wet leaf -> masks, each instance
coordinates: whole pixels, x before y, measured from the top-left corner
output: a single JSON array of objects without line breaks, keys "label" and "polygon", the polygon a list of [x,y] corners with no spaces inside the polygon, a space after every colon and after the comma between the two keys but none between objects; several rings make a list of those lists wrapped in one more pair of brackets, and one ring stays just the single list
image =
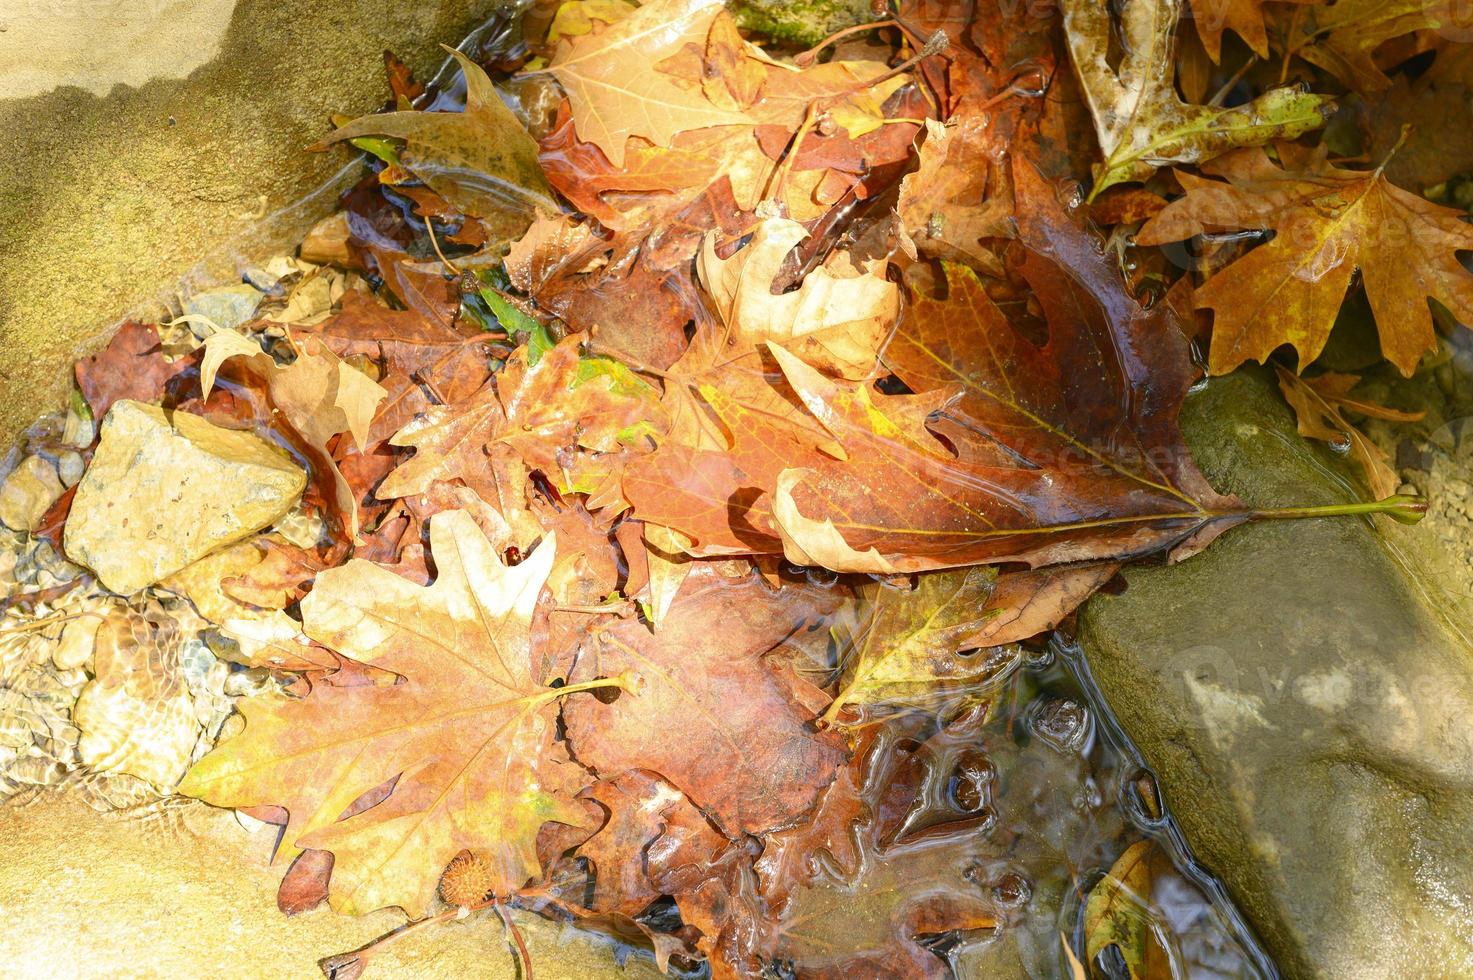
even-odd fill
[{"label": "wet leaf", "polygon": [[1338,450],[1345,450],[1362,470],[1373,499],[1381,499],[1395,494],[1401,483],[1388,454],[1345,419],[1343,412],[1348,411],[1373,418],[1401,422],[1419,421],[1425,412],[1407,413],[1351,397],[1350,392],[1360,380],[1358,376],[1328,373],[1307,380],[1280,366],[1276,366],[1281,391],[1294,411],[1300,435],[1325,441]]},{"label": "wet leaf", "polygon": [[714,106],[697,87],[693,90],[679,85],[672,75],[660,70],[659,63],[676,54],[688,43],[703,48],[714,17],[724,9],[721,0],[654,0],[599,33],[566,38],[547,68],[568,93],[573,107],[573,121],[581,138],[597,146],[615,167],[624,166],[627,140],[639,136],[658,147],[668,146],[677,131],[748,122],[743,112]]},{"label": "wet leaf", "polygon": [[900,289],[885,278],[882,263],[858,269],[845,252],[831,252],[831,261],[807,274],[796,290],[775,294],[773,284],[788,253],[810,235],[798,222],[773,218],[759,222],[749,243],[725,260],[718,256],[716,236],[709,234],[697,261],[697,271],[720,316],[738,342],[755,346],[768,341],[778,341],[816,367],[847,378],[864,378],[873,370],[880,345],[892,331],[899,316]]},{"label": "wet leaf", "polygon": [[383,388],[314,340],[305,341],[292,364],[282,366],[255,341],[233,331],[218,331],[206,339],[199,377],[204,397],[209,395],[220,368],[232,360],[265,383],[271,402],[310,452],[317,477],[328,480],[336,509],[346,525],[350,542],[358,537],[359,521],[357,497],[332,457],[327,443],[341,433],[349,433],[360,450],[366,444],[374,417],[386,393]]},{"label": "wet leaf", "polygon": [[1176,241],[1207,231],[1250,228],[1274,229],[1275,238],[1228,265],[1195,292],[1197,307],[1215,310],[1209,363],[1212,374],[1223,374],[1249,360],[1263,361],[1284,343],[1295,348],[1301,369],[1320,356],[1354,274],[1359,270],[1380,333],[1382,354],[1407,377],[1437,340],[1427,298],[1437,299],[1462,323],[1473,323],[1473,276],[1458,261],[1456,252],[1473,248],[1473,230],[1460,212],[1431,203],[1388,182],[1380,171],[1350,171],[1330,164],[1323,154],[1284,144],[1277,166],[1260,150],[1241,150],[1203,167],[1216,181],[1179,173],[1186,194],[1147,223],[1135,239],[1144,245]]},{"label": "wet leaf", "polygon": [[1066,0],[1062,7],[1069,50],[1090,107],[1104,160],[1096,175],[1092,196],[1118,182],[1145,179],[1159,166],[1205,160],[1236,147],[1260,145],[1275,139],[1290,139],[1324,125],[1332,100],[1291,88],[1275,89],[1244,105],[1224,108],[1184,104],[1172,85],[1172,50],[1180,0],[1126,0],[1120,17],[1122,56],[1118,69],[1111,69],[1108,57],[1112,25],[1105,0]]},{"label": "wet leaf", "polygon": [[854,703],[862,704],[913,693],[916,687],[952,682],[981,683],[1004,674],[1015,658],[991,656],[978,650],[973,637],[993,614],[986,607],[994,587],[995,571],[981,566],[963,571],[930,573],[919,577],[912,588],[873,583],[859,588],[860,609],[853,624],[847,624],[837,633],[841,650],[848,650],[840,689],[823,720],[831,724],[841,707]]},{"label": "wet leaf", "polygon": [[484,219],[501,218],[511,229],[521,217],[518,234],[537,209],[556,211],[551,192],[538,164],[536,145],[509,108],[502,101],[484,71],[461,52],[447,49],[460,65],[468,87],[464,112],[396,112],[364,116],[334,131],[313,149],[365,136],[385,136],[406,141],[399,160],[447,200],[466,213]]},{"label": "wet leaf", "polygon": [[1120,952],[1133,980],[1161,980],[1175,975],[1156,933],[1164,927],[1154,921],[1158,915],[1152,905],[1153,882],[1162,872],[1171,868],[1170,858],[1154,841],[1146,840],[1135,843],[1122,854],[1107,874],[1091,891],[1084,912],[1085,942],[1089,960],[1093,961],[1104,949],[1112,945]]},{"label": "wet leaf", "polygon": [[1332,4],[1319,3],[1292,8],[1286,45],[1287,50],[1324,69],[1358,91],[1375,92],[1389,87],[1392,81],[1377,64],[1373,56],[1377,49],[1388,40],[1417,31],[1443,31],[1466,38],[1471,23],[1467,7],[1455,0],[1339,0]]},{"label": "wet leaf", "polygon": [[[436,889],[441,869],[464,848],[489,864],[495,894],[508,895],[540,872],[535,849],[537,831],[549,820],[581,824],[585,813],[572,802],[584,779],[552,741],[558,700],[577,688],[548,689],[532,676],[527,632],[539,591],[553,564],[556,546],[550,535],[522,564],[507,568],[467,513],[452,511],[437,515],[429,530],[439,578],[425,589],[360,559],[322,573],[301,608],[307,636],[375,668],[402,675],[399,685],[317,686],[306,699],[244,701],[246,729],[195,765],[181,791],[225,807],[274,802],[289,810],[286,844],[333,852],[331,900],[339,911],[360,912],[395,905],[422,915]],[[387,784],[394,788],[383,802],[339,822],[339,818],[358,798]]]},{"label": "wet leaf", "polygon": [[[774,593],[759,581],[751,578],[693,589],[673,602],[658,635],[637,621],[602,628],[581,647],[571,679],[582,682],[631,672],[643,685],[638,696],[622,696],[608,704],[589,698],[565,705],[564,718],[575,757],[607,779],[634,768],[660,773],[714,818],[729,834],[758,833],[790,824],[810,808],[847,756],[841,737],[813,731],[809,721],[826,700],[820,691],[762,656],[825,607],[825,597],[792,586]],[[680,718],[680,738],[666,737],[671,718]]]}]

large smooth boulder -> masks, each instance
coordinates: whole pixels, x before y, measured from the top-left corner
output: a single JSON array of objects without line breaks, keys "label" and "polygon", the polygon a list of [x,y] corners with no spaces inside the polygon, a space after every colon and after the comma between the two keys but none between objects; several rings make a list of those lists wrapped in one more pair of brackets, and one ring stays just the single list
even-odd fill
[{"label": "large smooth boulder", "polygon": [[[1447,566],[1420,528],[1341,518],[1258,523],[1227,532],[1200,555],[1175,566],[1131,569],[1123,595],[1094,597],[1083,612],[1081,639],[1091,671],[1113,712],[1158,775],[1162,793],[1197,857],[1223,882],[1287,978],[1469,977],[1473,968],[1473,647],[1463,597],[1467,582],[1434,574]],[[1352,495],[1336,459],[1303,441],[1267,373],[1254,370],[1215,380],[1189,400],[1183,421],[1193,451],[1215,485],[1260,506],[1329,503]]]},{"label": "large smooth boulder", "polygon": [[126,315],[156,316],[177,305],[176,291],[237,280],[240,266],[292,247],[314,220],[330,212],[350,158],[346,152],[310,153],[304,149],[329,131],[332,113],[361,114],[376,109],[388,97],[381,54],[391,48],[425,79],[446,59],[440,44],[455,44],[507,3],[497,0],[417,0],[411,4],[361,0],[173,0],[137,4],[57,0],[49,3],[12,5],[0,14],[0,109],[0,256],[0,445],[39,415],[61,403],[75,349]]},{"label": "large smooth boulder", "polygon": [[92,568],[105,587],[125,596],[161,580],[215,550],[242,539],[279,519],[297,503],[306,485],[306,472],[279,448],[252,432],[224,429],[194,415],[122,399],[114,404],[100,426],[100,441],[71,506],[63,538],[67,558]]},{"label": "large smooth boulder", "polygon": [[[322,908],[289,919],[277,910],[275,892],[285,863],[270,864],[275,835],[269,828],[247,836],[229,812],[194,804],[145,816],[99,815],[73,796],[53,796],[26,807],[0,807],[0,908],[5,910],[5,927],[0,929],[0,959],[5,977],[223,977],[323,978],[316,960],[356,948],[404,923],[404,915],[390,910],[353,918]],[[416,931],[385,948],[363,973],[368,980],[471,978],[514,980],[521,976],[500,918],[489,908],[466,919]],[[516,910],[510,912],[527,944],[534,974],[540,980],[653,980],[661,975],[649,956],[632,954],[623,969],[615,963],[614,946],[586,933]]]}]

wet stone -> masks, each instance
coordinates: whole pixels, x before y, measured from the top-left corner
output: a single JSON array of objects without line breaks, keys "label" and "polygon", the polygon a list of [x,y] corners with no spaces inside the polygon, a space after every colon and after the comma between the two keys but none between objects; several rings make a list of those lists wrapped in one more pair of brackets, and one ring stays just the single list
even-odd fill
[{"label": "wet stone", "polygon": [[306,473],[283,452],[252,433],[223,429],[195,416],[122,400],[114,405],[102,423],[100,444],[76,494],[66,527],[64,545],[68,557],[93,569],[107,589],[129,595],[173,573],[214,550],[257,532],[292,508],[305,486]]},{"label": "wet stone", "polygon": [[[1468,927],[1473,896],[1473,652],[1456,593],[1467,589],[1460,579],[1428,579],[1424,570],[1439,566],[1419,528],[1344,519],[1263,522],[1231,530],[1202,553],[1176,566],[1129,569],[1123,595],[1093,597],[1081,617],[1081,639],[1091,671],[1111,709],[1156,775],[1161,798],[1177,820],[1196,857],[1222,881],[1287,978],[1473,977],[1473,936]],[[1268,375],[1242,370],[1193,395],[1182,418],[1193,452],[1214,485],[1259,506],[1334,503],[1353,492],[1333,456],[1303,442]]]},{"label": "wet stone", "polygon": [[54,465],[40,456],[32,455],[26,457],[8,474],[0,485],[0,522],[17,531],[35,531],[49,507],[63,494],[64,488]]}]

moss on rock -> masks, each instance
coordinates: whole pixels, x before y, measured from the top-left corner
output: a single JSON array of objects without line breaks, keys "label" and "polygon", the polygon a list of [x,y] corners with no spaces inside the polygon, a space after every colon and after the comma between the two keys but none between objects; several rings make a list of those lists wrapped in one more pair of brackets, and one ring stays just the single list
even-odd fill
[{"label": "moss on rock", "polygon": [[742,28],[777,40],[804,46],[813,46],[831,34],[848,27],[875,20],[869,0],[734,0],[729,5]]}]

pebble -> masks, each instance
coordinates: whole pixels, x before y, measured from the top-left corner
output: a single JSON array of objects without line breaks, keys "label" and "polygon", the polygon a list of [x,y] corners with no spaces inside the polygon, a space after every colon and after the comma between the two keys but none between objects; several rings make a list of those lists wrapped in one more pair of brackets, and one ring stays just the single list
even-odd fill
[{"label": "pebble", "polygon": [[13,530],[31,532],[36,530],[46,512],[65,490],[53,464],[39,455],[26,456],[8,475],[0,485],[0,522]]}]

